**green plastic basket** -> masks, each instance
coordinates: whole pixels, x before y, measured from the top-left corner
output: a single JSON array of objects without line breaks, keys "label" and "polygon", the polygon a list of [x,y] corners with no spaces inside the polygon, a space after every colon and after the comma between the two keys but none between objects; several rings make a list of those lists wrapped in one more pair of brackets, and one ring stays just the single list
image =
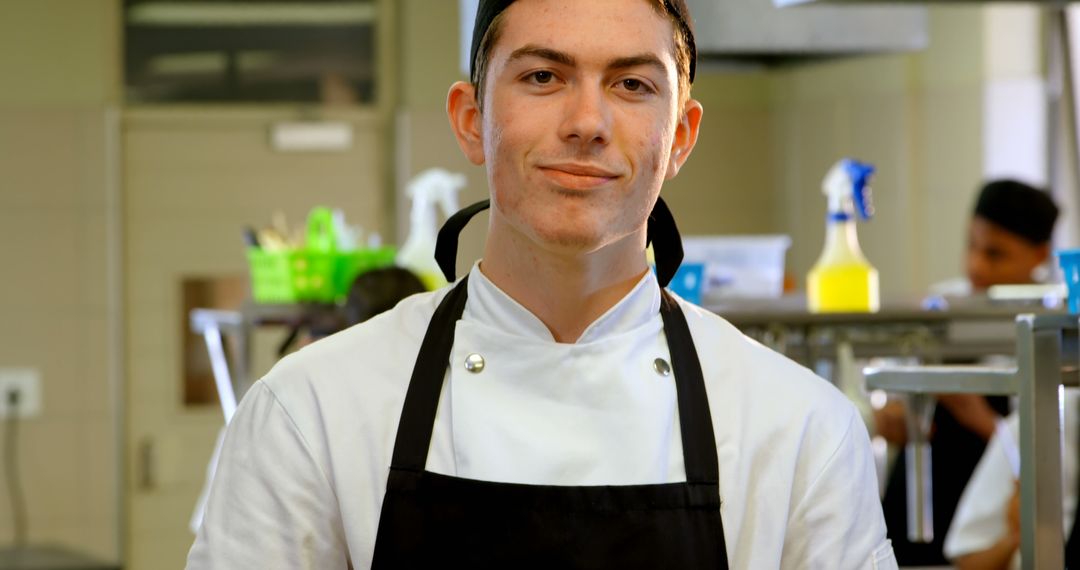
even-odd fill
[{"label": "green plastic basket", "polygon": [[276,304],[301,302],[332,303],[344,298],[357,275],[370,270],[394,265],[396,250],[392,247],[373,248],[341,252],[334,250],[335,242],[331,233],[331,211],[325,208],[314,208],[308,218],[307,248],[281,251],[268,251],[258,248],[249,248],[247,255],[251,274],[252,296],[257,303]]},{"label": "green plastic basket", "polygon": [[304,250],[280,251],[267,251],[256,248],[249,249],[247,253],[251,273],[252,295],[257,303],[276,304],[302,302],[331,303],[344,298],[356,277],[364,272],[394,265],[396,251],[392,246],[348,252],[315,252]]},{"label": "green plastic basket", "polygon": [[263,303],[320,302],[331,302],[336,298],[335,277],[335,254],[331,252],[314,252],[305,250],[267,251],[259,249],[249,249],[248,257],[252,281],[252,295],[256,302]]}]

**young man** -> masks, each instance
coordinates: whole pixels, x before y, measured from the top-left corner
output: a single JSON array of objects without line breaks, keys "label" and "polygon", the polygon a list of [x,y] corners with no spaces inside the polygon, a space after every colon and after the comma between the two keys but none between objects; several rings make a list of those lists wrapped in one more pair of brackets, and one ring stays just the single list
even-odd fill
[{"label": "young man", "polygon": [[1022,182],[1006,179],[989,181],[982,187],[976,199],[967,230],[967,247],[965,255],[965,277],[947,280],[931,286],[931,293],[943,295],[958,296],[983,293],[991,286],[998,285],[1037,283],[1042,280],[1040,273],[1050,257],[1050,241],[1059,210],[1047,193]]},{"label": "young man", "polygon": [[1033,283],[1039,281],[1035,272],[1050,258],[1050,241],[1059,210],[1047,193],[1020,182],[1012,180],[998,180],[986,184],[980,192],[969,227],[969,238],[966,262],[968,278],[973,290],[984,290],[992,285]]},{"label": "young man", "polygon": [[[1050,258],[1050,240],[1059,211],[1047,193],[1014,180],[995,180],[985,184],[976,199],[967,231],[967,249],[965,259],[967,278],[949,285],[952,294],[968,294],[974,291],[982,292],[994,285],[1034,283],[1037,270]],[[1001,396],[984,397],[972,394],[939,395],[939,406],[935,412],[932,448],[934,529],[949,529],[964,490],[1001,416],[1008,413],[1008,398]],[[946,565],[945,534],[939,531],[930,543],[914,543],[907,540],[907,523],[906,458],[901,454],[898,458],[887,486],[884,500],[885,516],[897,559],[901,564],[915,566]],[[895,445],[903,445],[907,437],[902,403],[896,402],[875,413],[878,433]]]},{"label": "young man", "polygon": [[[1009,180],[998,180],[986,184],[980,192],[969,228],[967,263],[968,278],[973,289],[980,290],[999,284],[1020,284],[1036,282],[1038,270],[1050,259],[1050,242],[1059,210],[1047,193],[1020,182]],[[944,542],[944,552],[960,569],[1001,569],[1019,567],[1019,527],[1014,477],[998,434],[987,428],[999,417],[987,406],[973,407],[969,424],[989,441],[976,467],[964,464],[964,474],[971,473],[956,507],[956,512]],[[1071,389],[1065,391],[1065,418],[1063,458],[1064,502],[1064,527],[1067,531],[1066,563],[1070,568],[1080,564],[1080,534],[1073,530],[1076,507],[1077,394]],[[1017,418],[1014,413],[1008,420],[1015,436],[1017,432]],[[977,401],[983,399],[977,396],[966,396]]]},{"label": "young man", "polygon": [[[896,568],[880,512],[867,433],[853,407],[830,384],[746,338],[720,318],[676,299],[660,288],[678,266],[681,248],[674,224],[658,196],[664,180],[675,176],[695,145],[703,108],[689,97],[695,46],[682,0],[506,0],[480,2],[473,46],[473,84],[456,83],[447,98],[451,125],[467,158],[486,167],[492,199],[488,237],[482,261],[452,287],[405,300],[392,311],[289,356],[251,390],[230,425],[204,523],[189,557],[188,568],[422,568],[435,566],[497,568]],[[457,232],[479,206],[448,220],[437,254],[443,267],[452,266]],[[646,265],[645,246],[650,238],[657,253],[657,276]]]}]

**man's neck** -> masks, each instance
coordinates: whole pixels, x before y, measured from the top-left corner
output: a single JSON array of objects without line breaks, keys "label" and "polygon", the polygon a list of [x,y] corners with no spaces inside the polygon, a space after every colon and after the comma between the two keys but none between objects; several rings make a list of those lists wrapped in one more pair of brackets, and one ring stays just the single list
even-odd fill
[{"label": "man's neck", "polygon": [[625,297],[637,284],[648,269],[644,253],[644,232],[626,237],[595,252],[584,254],[566,254],[546,249],[513,230],[499,231],[494,224],[490,229],[480,269],[489,280],[542,321],[558,343],[575,343],[594,321]]}]

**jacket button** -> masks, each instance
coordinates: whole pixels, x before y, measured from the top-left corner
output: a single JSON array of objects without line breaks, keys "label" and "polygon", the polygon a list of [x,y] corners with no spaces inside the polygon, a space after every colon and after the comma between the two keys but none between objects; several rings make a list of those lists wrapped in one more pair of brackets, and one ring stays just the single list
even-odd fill
[{"label": "jacket button", "polygon": [[465,360],[465,369],[474,374],[482,372],[485,366],[485,361],[483,357],[475,352],[467,356]]},{"label": "jacket button", "polygon": [[655,372],[661,376],[665,377],[669,376],[671,372],[671,368],[668,362],[661,358],[656,358],[653,363]]}]

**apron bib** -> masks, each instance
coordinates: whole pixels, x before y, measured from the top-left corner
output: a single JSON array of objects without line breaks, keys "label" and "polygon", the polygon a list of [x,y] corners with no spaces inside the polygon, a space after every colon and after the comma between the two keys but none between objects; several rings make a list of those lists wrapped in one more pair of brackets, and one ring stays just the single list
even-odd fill
[{"label": "apron bib", "polygon": [[427,330],[408,388],[399,426],[374,549],[373,568],[429,568],[437,565],[476,568],[727,568],[718,486],[718,465],[715,441],[700,363],[684,316],[673,298],[662,290],[661,312],[671,354],[676,389],[687,482],[620,486],[552,486],[499,483],[453,477],[424,471],[437,408],[453,344],[455,325],[463,313],[467,295],[467,277],[454,287],[437,308]]}]

